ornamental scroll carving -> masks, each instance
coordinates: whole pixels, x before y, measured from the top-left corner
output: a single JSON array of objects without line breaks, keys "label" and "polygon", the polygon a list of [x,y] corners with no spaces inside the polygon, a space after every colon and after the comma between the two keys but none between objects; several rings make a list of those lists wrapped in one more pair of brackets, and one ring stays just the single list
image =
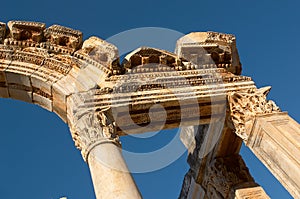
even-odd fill
[{"label": "ornamental scroll carving", "polygon": [[94,147],[102,143],[109,142],[113,142],[118,145],[120,145],[119,138],[116,132],[116,126],[109,109],[105,110],[97,111],[91,111],[87,113],[82,116],[76,121],[74,126],[70,125],[71,127],[72,136],[76,146],[81,152],[84,160],[87,161],[88,154]]},{"label": "ornamental scroll carving", "polygon": [[280,112],[280,110],[274,102],[266,99],[271,87],[264,87],[260,89],[251,89],[246,92],[234,92],[228,95],[228,99],[230,111],[230,115],[237,135],[243,139],[243,140],[247,140],[248,137],[253,125],[254,121],[256,115],[260,114],[264,114],[276,112]]},{"label": "ornamental scroll carving", "polygon": [[252,177],[241,156],[239,155],[232,155],[232,156],[221,158],[217,158],[212,161],[207,168],[205,179],[203,183],[204,187],[206,187],[206,193],[209,198],[221,199],[228,198],[234,198],[235,189],[242,187],[243,185],[250,186],[255,186],[257,185]]}]

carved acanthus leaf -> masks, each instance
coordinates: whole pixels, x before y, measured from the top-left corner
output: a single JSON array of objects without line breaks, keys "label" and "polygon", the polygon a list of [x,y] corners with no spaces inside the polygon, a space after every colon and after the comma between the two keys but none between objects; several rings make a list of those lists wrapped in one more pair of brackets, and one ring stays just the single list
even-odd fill
[{"label": "carved acanthus leaf", "polygon": [[276,112],[280,112],[280,110],[273,101],[266,99],[271,87],[265,87],[260,89],[251,89],[247,92],[241,93],[236,92],[229,94],[228,99],[231,115],[231,118],[238,136],[247,141],[247,139],[256,115]]},{"label": "carved acanthus leaf", "polygon": [[104,111],[98,111],[96,112],[90,112],[84,115],[74,123],[75,125],[71,127],[72,136],[74,141],[77,148],[81,150],[82,155],[85,160],[87,160],[87,157],[90,151],[97,145],[104,142],[114,142],[119,145],[119,138],[116,132],[115,122],[114,122],[112,117],[110,116],[108,112]]}]

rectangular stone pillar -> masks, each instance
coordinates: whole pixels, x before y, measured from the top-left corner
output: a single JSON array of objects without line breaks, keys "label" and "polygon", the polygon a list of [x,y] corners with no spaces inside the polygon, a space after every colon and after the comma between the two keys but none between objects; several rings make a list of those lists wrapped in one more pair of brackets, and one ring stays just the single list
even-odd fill
[{"label": "rectangular stone pillar", "polygon": [[269,199],[269,196],[265,192],[254,180],[251,175],[242,158],[238,153],[242,140],[235,135],[233,130],[229,126],[225,125],[221,133],[218,137],[215,143],[212,138],[215,137],[216,132],[213,128],[209,128],[209,125],[201,125],[196,128],[194,128],[196,132],[195,134],[195,145],[188,158],[188,162],[191,167],[189,171],[185,176],[181,192],[179,198],[184,199],[196,198],[199,199],[207,199],[211,198],[216,199],[253,199],[251,198],[260,199]]},{"label": "rectangular stone pillar", "polygon": [[235,132],[245,143],[280,182],[289,192],[294,198],[300,198],[300,146],[300,125],[286,113],[282,112],[273,101],[267,99],[267,95],[272,87],[265,87],[258,89],[251,89],[246,92],[233,92],[228,95],[228,99],[231,117],[232,122],[235,128]]},{"label": "rectangular stone pillar", "polygon": [[257,115],[255,119],[247,141],[245,143],[253,152],[258,158],[271,172],[289,192],[294,198],[300,198],[300,129],[300,125],[285,113],[271,113],[269,114],[263,114]]}]

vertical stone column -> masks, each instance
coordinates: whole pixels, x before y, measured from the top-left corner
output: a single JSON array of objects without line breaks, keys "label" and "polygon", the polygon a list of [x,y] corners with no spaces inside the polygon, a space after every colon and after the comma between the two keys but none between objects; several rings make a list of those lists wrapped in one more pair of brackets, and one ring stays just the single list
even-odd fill
[{"label": "vertical stone column", "polygon": [[216,199],[243,199],[250,198],[269,199],[268,195],[265,192],[253,179],[241,156],[238,154],[240,146],[241,140],[233,133],[231,128],[225,125],[218,141],[209,153],[204,156],[200,155],[203,150],[203,145],[206,149],[211,143],[202,143],[205,142],[210,142],[211,139],[202,139],[207,136],[214,136],[213,133],[209,133],[208,125],[203,125],[198,127],[198,131],[195,137],[196,143],[195,150],[188,156],[188,162],[191,167],[185,177],[181,193],[179,199],[191,199],[189,198],[205,199],[211,198]]},{"label": "vertical stone column", "polygon": [[260,199],[269,199],[269,196],[265,192],[254,180],[250,174],[249,171],[240,155],[231,155],[233,156],[215,158],[210,162],[208,163],[204,173],[201,174],[202,182],[196,181],[199,179],[195,179],[191,170],[187,174],[184,180],[184,184],[181,192],[180,199],[189,199],[193,198],[202,199],[247,199],[251,198]]},{"label": "vertical stone column", "polygon": [[285,113],[281,112],[274,102],[266,100],[266,97],[271,87],[267,87],[262,89],[250,90],[245,93],[232,93],[228,98],[231,111],[232,120],[235,127],[235,133],[244,140],[245,144],[249,147],[260,160],[290,193],[295,198],[300,198],[300,180],[298,176],[300,176],[300,138],[300,125]]},{"label": "vertical stone column", "polygon": [[94,111],[89,111],[82,113],[78,113],[72,116],[73,120],[70,124],[72,135],[76,145],[81,151],[84,160],[88,163],[90,170],[93,182],[95,194],[97,199],[139,199],[141,196],[122,156],[121,147],[118,136],[116,133],[115,124],[112,118],[108,112],[104,111],[92,112]]},{"label": "vertical stone column", "polygon": [[127,166],[122,156],[120,148],[114,143],[109,142],[105,142],[98,145],[91,150],[88,156],[88,163],[90,170],[94,186],[94,188],[97,199],[103,198],[104,199],[108,199],[112,198],[119,199],[137,199],[142,197],[139,192],[131,175],[128,170]]}]

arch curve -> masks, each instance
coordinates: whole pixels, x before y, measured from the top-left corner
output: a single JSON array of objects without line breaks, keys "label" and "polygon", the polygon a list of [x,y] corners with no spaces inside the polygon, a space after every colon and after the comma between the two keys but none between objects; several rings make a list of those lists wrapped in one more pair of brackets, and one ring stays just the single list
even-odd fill
[{"label": "arch curve", "polygon": [[[47,28],[44,23],[37,22],[15,21],[10,21],[6,24],[0,22],[0,98],[11,98],[35,104],[55,113],[67,123],[67,107],[66,103],[69,96],[75,93],[88,91],[98,86],[109,76],[114,73],[118,73],[118,65],[113,67],[113,63],[118,57],[118,51],[116,47],[97,37],[91,37],[83,42],[82,35],[80,31],[58,25],[53,25]],[[100,59],[99,53],[105,55],[105,59]]]}]

